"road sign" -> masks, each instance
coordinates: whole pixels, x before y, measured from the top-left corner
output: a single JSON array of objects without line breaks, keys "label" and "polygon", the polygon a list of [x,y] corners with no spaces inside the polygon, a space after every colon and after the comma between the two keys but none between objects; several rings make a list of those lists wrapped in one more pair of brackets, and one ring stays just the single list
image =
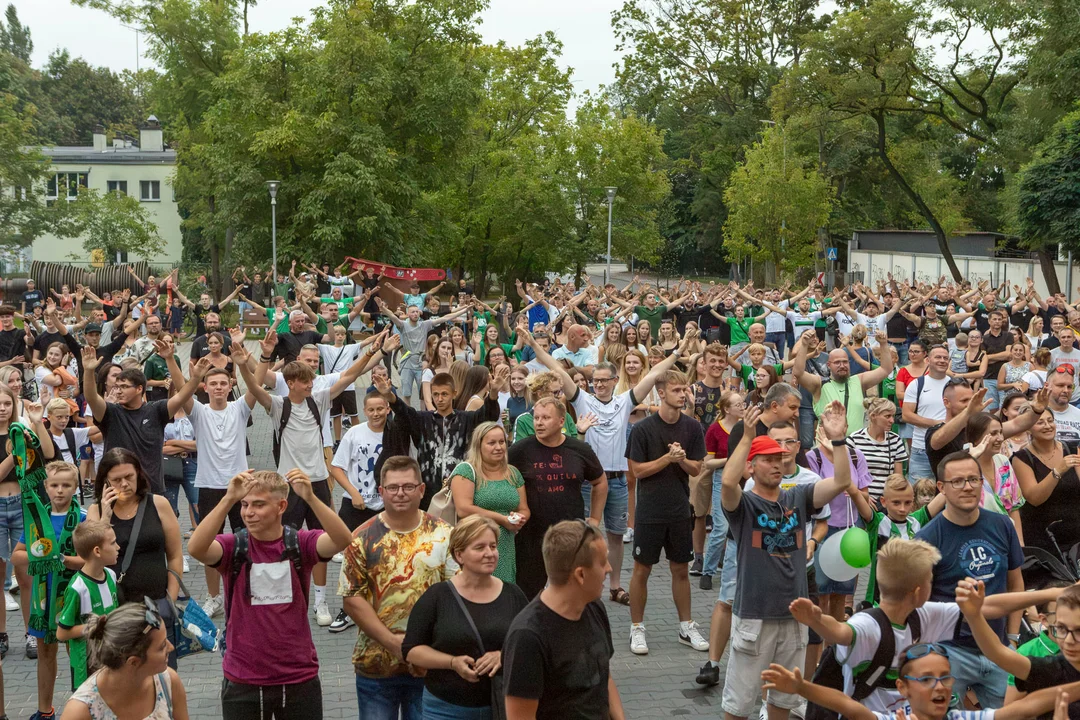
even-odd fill
[{"label": "road sign", "polygon": [[826,249],[826,256],[827,260],[834,261],[838,259],[837,247],[830,247]]}]

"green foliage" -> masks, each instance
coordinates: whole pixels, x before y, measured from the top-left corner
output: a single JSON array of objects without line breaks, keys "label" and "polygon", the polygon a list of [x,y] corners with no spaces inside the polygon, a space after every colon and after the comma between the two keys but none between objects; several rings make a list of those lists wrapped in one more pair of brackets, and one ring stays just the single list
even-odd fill
[{"label": "green foliage", "polygon": [[1074,112],[1062,119],[1054,128],[1050,136],[1038,149],[1035,159],[1022,170],[1017,199],[1019,224],[1024,235],[1041,243],[1059,243],[1075,253],[1080,253],[1080,112]]},{"label": "green foliage", "polygon": [[[724,198],[730,212],[724,227],[725,245],[734,258],[741,259],[748,255],[757,261],[772,263],[769,267],[795,273],[812,267],[816,242],[815,234],[829,219],[833,193],[827,182],[807,158],[788,154],[782,129],[771,129],[747,151],[743,164],[733,173]],[[776,274],[765,278],[770,283],[777,281]]]},{"label": "green foliage", "polygon": [[130,258],[140,257],[149,258],[157,256],[164,250],[165,245],[147,211],[136,198],[117,192],[101,194],[95,190],[81,188],[77,199],[71,202],[58,204],[63,214],[61,232],[66,235],[82,237],[85,256],[81,260],[100,252],[110,261],[119,253],[126,253]]},{"label": "green foliage", "polygon": [[18,100],[11,94],[1,93],[0,98],[0,246],[26,246],[39,236],[49,232],[55,223],[54,215],[44,204],[42,194],[34,190],[43,186],[48,172],[48,163],[41,153],[33,147],[33,108],[20,112]]},{"label": "green foliage", "polygon": [[10,2],[5,11],[6,24],[0,21],[0,49],[12,55],[25,63],[29,63],[33,48],[33,44],[29,28],[23,25],[18,17],[16,7]]}]

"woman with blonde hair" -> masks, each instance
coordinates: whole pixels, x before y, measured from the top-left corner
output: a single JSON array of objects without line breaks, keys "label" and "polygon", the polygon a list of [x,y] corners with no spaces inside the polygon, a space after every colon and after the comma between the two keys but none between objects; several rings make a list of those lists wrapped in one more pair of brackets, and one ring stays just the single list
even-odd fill
[{"label": "woman with blonde hair", "polygon": [[466,377],[470,368],[470,364],[462,361],[455,361],[451,366],[449,372],[454,382],[455,399],[459,397],[465,384]]},{"label": "woman with blonde hair", "polygon": [[499,526],[490,518],[474,515],[460,521],[449,536],[449,552],[462,570],[449,580],[431,585],[416,601],[409,613],[407,630],[401,644],[401,655],[412,665],[425,669],[422,708],[422,720],[489,720],[493,719],[492,698],[492,680],[501,670],[503,645],[512,621],[528,602],[523,592],[515,585],[499,577],[497,568],[503,564],[498,542]]},{"label": "woman with blonde hair", "polygon": [[8,387],[19,401],[21,412],[25,412],[26,407],[31,401],[22,397],[22,392],[24,387],[23,372],[21,368],[17,366],[6,366],[0,369],[0,385]]},{"label": "woman with blonde hair", "polygon": [[902,474],[904,462],[908,460],[909,454],[901,436],[891,430],[896,414],[896,406],[891,400],[884,398],[875,398],[867,402],[865,411],[867,426],[851,434],[848,438],[848,446],[861,450],[866,459],[868,469],[872,479],[868,489],[871,498],[878,500],[882,497],[888,477],[894,474]]},{"label": "woman with blonde hair", "polygon": [[458,326],[452,326],[449,331],[449,337],[453,345],[454,351],[454,360],[468,364],[472,364],[473,352],[467,341],[464,330]]},{"label": "woman with blonde hair", "polygon": [[458,518],[478,515],[499,524],[498,542],[499,560],[495,576],[506,582],[515,583],[516,560],[514,535],[528,520],[530,513],[527,503],[523,479],[519,471],[507,463],[507,432],[497,423],[488,421],[480,424],[473,432],[464,462],[459,463],[451,474],[450,485]]},{"label": "woman with blonde hair", "polygon": [[70,698],[62,714],[63,720],[106,720],[124,717],[137,717],[149,720],[189,720],[186,690],[177,672],[166,664],[173,647],[168,635],[167,624],[155,608],[141,602],[130,602],[107,614],[93,616],[85,623],[85,636],[92,666],[100,668],[83,682]]},{"label": "woman with blonde hair", "polygon": [[625,353],[626,347],[622,340],[622,334],[620,326],[616,323],[611,323],[605,327],[600,335],[597,343],[598,347],[598,358],[602,361],[614,362],[609,358],[609,353],[613,351]]}]

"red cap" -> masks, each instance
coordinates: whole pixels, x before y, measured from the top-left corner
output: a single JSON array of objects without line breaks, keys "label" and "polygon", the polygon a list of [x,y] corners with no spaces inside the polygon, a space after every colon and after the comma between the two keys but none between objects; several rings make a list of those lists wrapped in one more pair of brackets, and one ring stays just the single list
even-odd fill
[{"label": "red cap", "polygon": [[758,436],[753,439],[748,459],[751,460],[760,455],[782,454],[783,450],[779,444],[773,439],[767,436]]}]

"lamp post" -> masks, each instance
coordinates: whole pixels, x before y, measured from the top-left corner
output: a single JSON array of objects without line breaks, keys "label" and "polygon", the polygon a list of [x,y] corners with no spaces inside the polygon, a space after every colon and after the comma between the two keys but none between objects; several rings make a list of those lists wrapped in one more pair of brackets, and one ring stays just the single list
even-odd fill
[{"label": "lamp post", "polygon": [[274,180],[266,182],[269,192],[271,200],[272,218],[272,270],[273,274],[271,284],[277,284],[276,247],[276,199],[280,181]]},{"label": "lamp post", "polygon": [[605,187],[608,204],[609,213],[608,220],[607,243],[606,265],[605,278],[605,284],[610,283],[611,271],[611,247],[612,225],[612,213],[613,201],[617,191],[617,187],[610,187]]}]

